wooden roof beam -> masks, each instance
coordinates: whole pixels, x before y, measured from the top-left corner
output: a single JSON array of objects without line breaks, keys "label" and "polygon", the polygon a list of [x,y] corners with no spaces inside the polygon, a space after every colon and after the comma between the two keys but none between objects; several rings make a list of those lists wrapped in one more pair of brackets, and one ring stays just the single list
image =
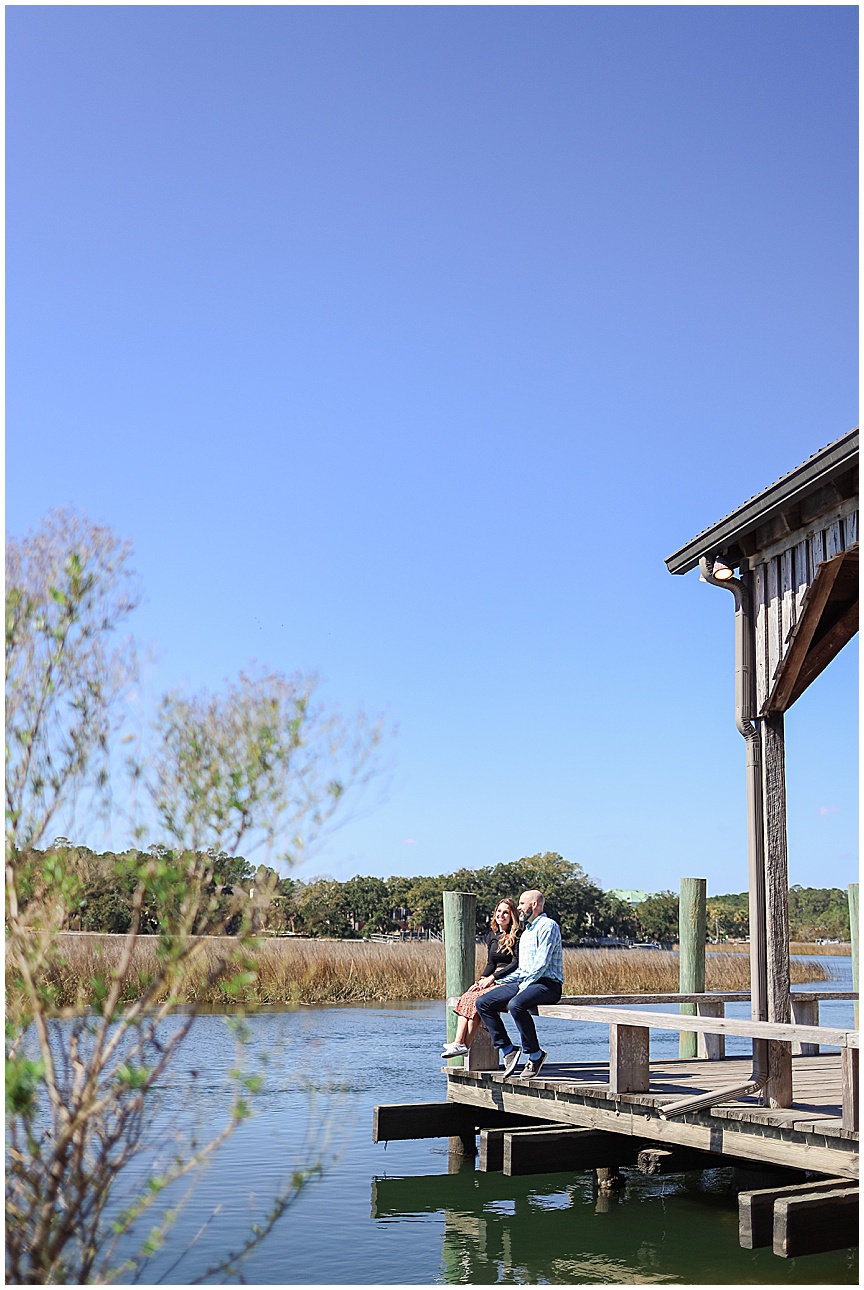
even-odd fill
[{"label": "wooden roof beam", "polygon": [[762,713],[786,711],[814,680],[858,630],[858,550],[857,546],[822,563],[802,602],[801,613],[787,640],[788,648]]}]

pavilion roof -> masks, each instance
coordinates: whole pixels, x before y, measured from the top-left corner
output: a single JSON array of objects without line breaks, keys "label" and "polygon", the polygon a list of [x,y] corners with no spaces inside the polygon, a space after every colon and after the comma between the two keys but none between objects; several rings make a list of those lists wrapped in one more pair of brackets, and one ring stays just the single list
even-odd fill
[{"label": "pavilion roof", "polygon": [[857,492],[858,427],[849,432],[815,453],[804,462],[746,501],[722,519],[701,532],[664,560],[670,573],[683,574],[695,567],[702,555],[721,555],[732,565],[738,563],[742,554],[741,542],[771,521],[815,495],[841,478],[855,471],[854,487]]}]

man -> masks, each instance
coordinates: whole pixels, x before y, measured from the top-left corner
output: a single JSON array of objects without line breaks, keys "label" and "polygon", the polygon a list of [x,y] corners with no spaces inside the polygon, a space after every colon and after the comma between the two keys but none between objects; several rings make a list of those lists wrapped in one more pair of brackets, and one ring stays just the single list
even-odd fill
[{"label": "man", "polygon": [[[542,1004],[556,1004],[561,997],[564,978],[561,936],[559,925],[544,913],[545,897],[539,890],[524,892],[517,903],[520,922],[524,928],[519,945],[519,964],[502,985],[479,996],[476,1002],[477,1011],[504,1059],[504,1079],[514,1075],[523,1051],[527,1059],[522,1077],[529,1079],[538,1075],[547,1055],[539,1046],[531,1010]],[[521,1041],[519,1046],[512,1044],[501,1015],[506,1009],[513,1018]]]}]

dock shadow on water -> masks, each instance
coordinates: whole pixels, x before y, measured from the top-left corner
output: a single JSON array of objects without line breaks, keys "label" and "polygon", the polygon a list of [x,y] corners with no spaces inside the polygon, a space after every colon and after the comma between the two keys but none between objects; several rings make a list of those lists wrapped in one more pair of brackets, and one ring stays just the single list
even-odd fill
[{"label": "dock shadow on water", "polygon": [[[146,1281],[186,1285],[198,1279],[217,1254],[238,1247],[251,1224],[259,1221],[302,1147],[307,1128],[306,1084],[311,1080],[325,1100],[332,1089],[333,1163],[303,1190],[265,1242],[224,1280],[276,1285],[485,1284],[858,1284],[857,1252],[849,1250],[795,1259],[777,1259],[769,1249],[743,1250],[738,1243],[736,1181],[730,1168],[656,1177],[628,1171],[620,1193],[597,1193],[591,1171],[511,1177],[475,1171],[472,1161],[449,1157],[447,1138],[372,1144],[373,1107],[377,1104],[442,1100],[446,1092],[439,1047],[444,1030],[444,1003],[269,1008],[251,1016],[252,1042],[279,1055],[266,1069],[256,1115],[237,1130],[184,1207],[166,1248],[148,1264]],[[214,1073],[205,1083],[216,1101],[225,1030],[224,1017],[200,1016],[187,1047],[186,1065]],[[596,1026],[571,1023],[548,1028],[550,1059],[606,1061]],[[176,1267],[176,1256],[206,1224],[204,1233]],[[677,1033],[657,1038],[677,1053]],[[181,1070],[173,1097],[184,1097]]]}]

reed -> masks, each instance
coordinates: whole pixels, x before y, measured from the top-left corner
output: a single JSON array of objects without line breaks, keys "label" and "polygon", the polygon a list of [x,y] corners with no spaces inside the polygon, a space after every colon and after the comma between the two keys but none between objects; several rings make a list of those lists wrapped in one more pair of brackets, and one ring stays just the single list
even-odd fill
[{"label": "reed", "polygon": [[[851,946],[849,942],[842,942],[831,944],[816,944],[812,942],[801,942],[791,941],[790,946],[790,953],[794,955],[851,956]],[[722,953],[749,955],[749,944],[745,943],[737,944],[723,942]]]},{"label": "reed", "polygon": [[[183,1002],[214,1005],[233,1003],[258,1004],[422,1001],[444,998],[444,952],[441,943],[377,943],[289,939],[263,939],[251,949],[256,978],[238,994],[227,991],[231,970],[213,986],[202,987],[212,964],[225,949],[225,938],[211,938],[202,944],[200,955],[185,984]],[[569,950],[564,952],[565,994],[643,993],[674,992],[678,990],[678,958],[676,953],[655,951]],[[123,936],[65,933],[58,937],[59,952],[47,977],[60,1007],[80,1008],[91,1004],[91,979],[117,967],[124,942]],[[706,989],[746,990],[749,986],[749,960],[742,954],[719,954],[708,957]],[[128,1003],[140,994],[156,971],[156,938],[139,939],[123,999]],[[818,962],[797,960],[792,963],[793,983],[834,980],[832,972]],[[485,960],[480,946],[476,957],[478,974]]]}]

